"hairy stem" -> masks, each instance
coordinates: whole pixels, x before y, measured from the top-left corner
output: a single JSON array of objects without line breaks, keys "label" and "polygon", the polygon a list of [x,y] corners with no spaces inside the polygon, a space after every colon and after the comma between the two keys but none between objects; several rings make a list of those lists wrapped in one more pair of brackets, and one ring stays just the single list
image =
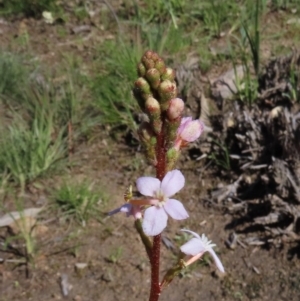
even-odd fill
[{"label": "hairy stem", "polygon": [[151,289],[150,294],[149,301],[157,301],[159,298],[161,290],[159,280],[159,272],[160,256],[160,252],[161,236],[159,233],[159,235],[153,237],[153,243],[151,261]]},{"label": "hairy stem", "polygon": [[[151,289],[150,294],[149,301],[158,301],[161,292],[161,288],[159,280],[159,274],[160,256],[161,234],[153,237],[153,244],[150,261],[151,265]],[[164,177],[166,172],[166,156],[165,145],[164,147],[165,141],[164,133],[163,129],[159,135],[158,134],[157,140],[157,144],[156,153],[157,157],[156,176],[161,182]]]}]

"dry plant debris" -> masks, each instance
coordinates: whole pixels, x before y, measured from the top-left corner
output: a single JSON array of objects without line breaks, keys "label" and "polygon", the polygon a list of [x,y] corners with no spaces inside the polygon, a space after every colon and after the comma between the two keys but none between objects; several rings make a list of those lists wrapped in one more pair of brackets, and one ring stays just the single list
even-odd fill
[{"label": "dry plant debris", "polygon": [[[227,210],[233,214],[233,224],[241,242],[241,232],[244,237],[243,241],[250,245],[259,245],[267,243],[279,245],[285,242],[300,241],[300,127],[299,123],[300,115],[299,96],[300,86],[299,81],[300,59],[300,51],[295,51],[290,55],[273,59],[266,65],[264,70],[258,79],[258,100],[251,105],[247,105],[238,98],[234,76],[240,77],[244,76],[239,68],[236,73],[231,70],[218,77],[211,85],[211,95],[215,100],[217,107],[222,108],[220,112],[214,114],[206,109],[206,116],[214,130],[203,140],[197,146],[201,154],[201,158],[209,158],[210,154],[215,154],[215,158],[222,160],[222,153],[227,152],[230,159],[228,169],[222,171],[220,177],[231,178],[231,182],[211,192],[210,197],[218,203],[223,203]],[[201,117],[202,96],[204,89],[204,80],[194,58],[192,64],[188,62],[177,68],[177,78],[179,85],[185,93],[187,103],[198,103],[196,114]],[[236,244],[236,239],[232,242],[229,238],[227,245],[231,246]],[[187,92],[183,88],[188,87]]]}]

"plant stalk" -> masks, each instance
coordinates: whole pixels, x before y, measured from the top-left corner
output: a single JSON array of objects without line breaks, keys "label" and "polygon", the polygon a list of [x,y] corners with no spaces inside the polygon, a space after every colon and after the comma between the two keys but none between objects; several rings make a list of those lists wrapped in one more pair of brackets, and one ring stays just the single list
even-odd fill
[{"label": "plant stalk", "polygon": [[158,301],[161,291],[160,283],[159,282],[159,275],[160,255],[161,234],[153,237],[153,244],[151,260],[151,289],[150,294],[149,301]]},{"label": "plant stalk", "polygon": [[[151,265],[151,287],[149,301],[158,301],[161,292],[161,288],[159,280],[160,253],[161,235],[159,235],[153,237],[153,244],[150,261]],[[163,129],[157,137],[157,142],[156,153],[157,157],[156,176],[161,182],[164,177],[166,172],[166,153],[164,144],[165,142],[164,131]],[[163,126],[164,129],[164,123]]]}]

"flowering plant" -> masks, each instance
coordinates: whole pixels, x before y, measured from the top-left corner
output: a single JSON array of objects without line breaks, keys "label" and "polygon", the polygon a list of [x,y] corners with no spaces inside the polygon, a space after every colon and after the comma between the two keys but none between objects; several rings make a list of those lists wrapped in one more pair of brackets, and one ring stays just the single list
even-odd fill
[{"label": "flowering plant", "polygon": [[205,127],[201,119],[194,120],[190,117],[182,117],[184,109],[184,102],[177,95],[174,70],[165,66],[163,59],[156,53],[152,51],[146,51],[137,67],[139,76],[134,85],[133,92],[141,109],[148,117],[148,121],[141,123],[138,133],[141,143],[144,148],[147,160],[156,170],[156,177],[139,177],[136,182],[137,189],[143,197],[134,198],[130,188],[124,196],[125,204],[109,213],[111,215],[120,212],[125,212],[129,216],[133,216],[135,220],[135,226],[142,240],[149,258],[151,269],[151,284],[149,301],[157,301],[162,291],[182,269],[202,257],[205,252],[209,252],[213,258],[218,269],[224,273],[224,267],[213,249],[214,245],[204,235],[200,236],[196,233],[185,229],[181,230],[193,234],[193,238],[181,247],[181,255],[175,266],[168,270],[160,283],[159,278],[161,234],[166,227],[169,216],[176,220],[184,220],[190,216],[181,202],[171,197],[184,187],[185,179],[181,171],[174,169],[182,148],[199,138]]}]

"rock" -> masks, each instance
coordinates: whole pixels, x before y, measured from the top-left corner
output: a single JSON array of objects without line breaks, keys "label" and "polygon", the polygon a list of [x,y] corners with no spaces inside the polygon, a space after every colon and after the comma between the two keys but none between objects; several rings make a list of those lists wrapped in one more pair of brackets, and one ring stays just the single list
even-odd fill
[{"label": "rock", "polygon": [[35,218],[38,214],[43,208],[42,207],[40,208],[29,208],[22,211],[17,211],[11,212],[6,214],[0,218],[0,227],[3,227],[11,225],[14,222],[20,219],[21,217],[24,218],[28,217]]},{"label": "rock", "polygon": [[224,73],[216,79],[212,80],[211,91],[213,98],[217,100],[222,102],[223,100],[230,99],[232,98],[234,94],[238,92],[237,83],[241,81],[243,79],[244,75],[244,67],[242,66],[237,66],[236,68],[232,68],[232,69]]},{"label": "rock", "polygon": [[76,273],[80,276],[83,276],[84,272],[85,274],[86,269],[88,266],[88,264],[86,263],[76,263],[75,265],[75,269]]},{"label": "rock", "polygon": [[6,214],[0,218],[0,227],[8,227],[9,231],[14,235],[25,233],[31,233],[32,236],[39,236],[44,234],[48,231],[48,227],[44,225],[38,223],[36,217],[43,208],[29,208],[19,212],[20,211],[11,212]]}]

